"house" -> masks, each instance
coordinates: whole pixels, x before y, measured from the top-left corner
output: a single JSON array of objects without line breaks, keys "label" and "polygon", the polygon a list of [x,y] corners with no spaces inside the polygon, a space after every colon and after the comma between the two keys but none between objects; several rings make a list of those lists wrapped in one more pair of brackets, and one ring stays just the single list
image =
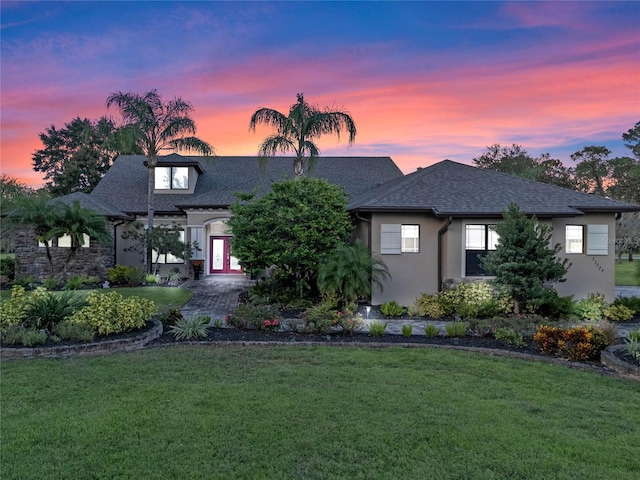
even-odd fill
[{"label": "house", "polygon": [[445,160],[411,174],[391,180],[353,198],[347,207],[358,220],[357,235],[368,244],[373,253],[378,254],[388,266],[392,279],[383,284],[383,291],[373,293],[372,303],[376,305],[393,299],[408,306],[422,293],[434,293],[456,282],[488,278],[478,258],[495,248],[498,238],[492,227],[499,221],[510,203],[515,202],[528,215],[535,215],[539,221],[553,226],[552,242],[561,246],[559,257],[568,259],[571,265],[563,282],[554,285],[560,295],[573,295],[577,300],[595,292],[604,293],[608,302],[614,301],[614,251],[616,215],[622,212],[640,211],[640,206],[625,203]]},{"label": "house", "polygon": [[[555,285],[560,294],[581,298],[592,292],[603,292],[610,302],[614,297],[614,247],[616,214],[640,210],[638,206],[523,179],[446,160],[405,176],[389,157],[325,157],[318,160],[312,175],[343,187],[348,196],[348,207],[355,224],[354,236],[363,240],[373,252],[384,260],[392,276],[381,291],[374,290],[372,303],[376,305],[393,299],[408,306],[422,293],[434,293],[459,281],[487,278],[478,259],[496,246],[497,236],[492,227],[499,221],[510,202],[516,202],[522,210],[553,226],[553,242],[562,245],[561,255],[571,262],[566,282]],[[173,154],[159,158],[155,173],[155,225],[181,224],[185,241],[198,243],[201,249],[191,258],[204,260],[204,275],[242,273],[242,267],[229,249],[231,234],[226,224],[230,216],[229,206],[237,199],[233,192],[267,192],[271,182],[291,178],[292,160],[287,157],[270,158],[265,171],[259,170],[256,157],[195,157]],[[118,158],[91,194],[74,194],[61,198],[66,202],[77,200],[108,218],[112,224],[114,243],[107,254],[91,241],[87,248],[100,258],[90,274],[104,277],[109,264],[142,266],[142,255],[127,249],[133,245],[121,235],[132,228],[135,220],[146,224],[148,172],[144,157],[123,155]],[[15,251],[24,275],[46,276],[42,249],[34,239],[22,237],[22,252]],[[160,257],[161,273],[177,267],[184,276],[192,274],[186,261],[167,254]]]},{"label": "house", "polygon": [[[230,216],[229,206],[237,200],[235,192],[254,192],[258,195],[268,191],[272,182],[290,178],[293,172],[292,159],[288,157],[270,158],[264,169],[260,169],[256,156],[235,156],[195,157],[173,154],[159,158],[155,169],[154,226],[175,224],[183,226],[183,240],[197,243],[201,250],[193,252],[192,259],[203,259],[205,275],[243,273],[229,246],[230,233],[226,223]],[[82,206],[92,209],[105,216],[112,224],[114,245],[107,250],[92,240],[82,252],[93,256],[100,254],[99,261],[86,262],[89,255],[80,256],[71,267],[72,275],[84,268],[87,275],[106,277],[108,267],[117,264],[142,267],[143,255],[129,249],[135,242],[121,238],[123,233],[132,229],[135,221],[147,223],[148,170],[143,155],[123,155],[118,157],[106,174],[90,194],[76,193],[59,198],[61,202],[70,203],[77,200]],[[325,157],[319,159],[311,174],[343,187],[349,198],[361,194],[380,184],[404,175],[390,157]],[[44,254],[44,245],[38,245],[33,232],[24,229],[21,233],[20,248],[16,250],[20,276],[30,275],[36,278],[50,277],[48,262]],[[160,274],[176,268],[185,276],[190,276],[190,265],[182,259],[164,253],[159,260]],[[66,255],[64,245],[55,240],[51,252],[57,266]]]}]

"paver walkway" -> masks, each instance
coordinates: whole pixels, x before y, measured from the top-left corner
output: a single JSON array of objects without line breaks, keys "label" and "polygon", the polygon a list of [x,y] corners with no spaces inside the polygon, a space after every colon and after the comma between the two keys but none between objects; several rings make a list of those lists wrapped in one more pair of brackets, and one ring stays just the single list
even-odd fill
[{"label": "paver walkway", "polygon": [[[203,277],[199,280],[189,280],[180,287],[193,291],[193,298],[181,309],[184,316],[206,315],[210,317],[212,323],[216,320],[222,320],[229,314],[234,312],[238,302],[238,295],[255,284],[255,281],[244,275],[215,275]],[[409,324],[413,325],[413,335],[424,335],[424,327],[428,324],[435,324],[444,334],[446,322],[440,321],[414,320],[388,320],[365,317],[361,331],[368,331],[368,323],[372,321],[388,321],[386,333],[401,335],[403,325]],[[640,322],[632,323],[618,323],[619,336],[627,336],[629,332],[640,329]],[[640,287],[616,287],[616,296],[640,296]]]},{"label": "paver walkway", "polygon": [[229,314],[234,312],[237,306],[239,293],[245,291],[255,284],[255,281],[244,275],[215,275],[203,277],[199,280],[189,280],[180,287],[189,289],[193,292],[193,296],[191,300],[183,306],[181,310],[184,316],[191,316],[202,315],[209,316],[213,322],[218,319],[223,320]]}]

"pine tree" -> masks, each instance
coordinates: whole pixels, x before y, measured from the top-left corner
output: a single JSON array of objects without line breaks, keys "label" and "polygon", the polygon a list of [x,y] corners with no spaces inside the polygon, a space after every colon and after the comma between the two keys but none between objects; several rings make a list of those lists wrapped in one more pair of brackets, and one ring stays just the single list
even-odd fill
[{"label": "pine tree", "polygon": [[485,270],[496,277],[495,282],[508,290],[516,302],[516,313],[519,313],[519,305],[543,298],[547,291],[549,284],[557,282],[562,282],[567,270],[567,260],[560,261],[556,256],[560,249],[560,244],[551,245],[552,229],[550,225],[539,224],[535,216],[529,219],[516,203],[511,203],[508,208],[503,214],[503,221],[497,224],[496,231],[500,237],[495,251],[489,252],[483,260]]}]

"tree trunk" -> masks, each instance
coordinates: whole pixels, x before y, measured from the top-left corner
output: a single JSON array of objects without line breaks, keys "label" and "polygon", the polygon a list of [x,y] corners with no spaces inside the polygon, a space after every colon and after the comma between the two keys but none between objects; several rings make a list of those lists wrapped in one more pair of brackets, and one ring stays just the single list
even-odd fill
[{"label": "tree trunk", "polygon": [[147,273],[152,273],[153,266],[152,235],[154,220],[154,199],[155,177],[155,160],[148,159],[148,219],[147,226],[146,259]]}]

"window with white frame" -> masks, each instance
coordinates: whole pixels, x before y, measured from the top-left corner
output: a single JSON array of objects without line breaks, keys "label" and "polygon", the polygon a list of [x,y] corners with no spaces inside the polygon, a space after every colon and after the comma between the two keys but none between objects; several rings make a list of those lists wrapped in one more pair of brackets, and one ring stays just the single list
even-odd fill
[{"label": "window with white frame", "polygon": [[381,224],[381,247],[380,254],[419,253],[420,235],[419,225],[415,224]]},{"label": "window with white frame", "polygon": [[584,226],[580,225],[565,225],[565,253],[570,254],[580,254],[584,253]]},{"label": "window with white frame", "polygon": [[[72,240],[70,235],[65,234],[57,239],[57,246],[60,248],[71,248],[72,244]],[[83,243],[82,247],[87,249],[90,245],[90,238],[88,234],[83,234]]]},{"label": "window with white frame", "polygon": [[465,226],[465,276],[486,276],[487,274],[484,269],[481,259],[485,257],[489,251],[495,250],[499,240],[499,236],[495,230],[495,225],[479,224],[469,224]]},{"label": "window with white frame", "polygon": [[189,171],[188,167],[155,167],[155,188],[161,190],[177,189],[178,190],[185,190],[189,188],[188,175]]}]

